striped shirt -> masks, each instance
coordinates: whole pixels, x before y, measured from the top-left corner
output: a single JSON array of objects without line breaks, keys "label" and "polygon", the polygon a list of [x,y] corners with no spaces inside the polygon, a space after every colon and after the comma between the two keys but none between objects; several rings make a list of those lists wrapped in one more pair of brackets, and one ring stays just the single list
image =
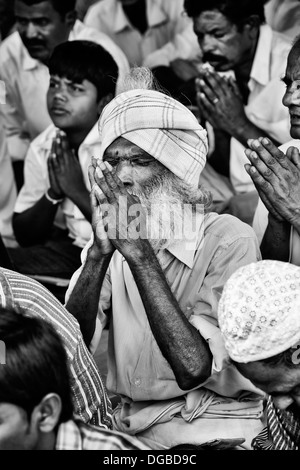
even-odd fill
[{"label": "striped shirt", "polygon": [[0,305],[9,308],[22,307],[28,314],[45,320],[52,324],[63,340],[69,361],[71,387],[75,414],[84,422],[94,424],[106,428],[111,428],[111,417],[112,411],[110,401],[96,365],[83,340],[77,321],[49,291],[38,282],[28,277],[6,269],[0,268]]},{"label": "striped shirt", "polygon": [[90,425],[89,425],[77,420],[75,421],[69,421],[60,425],[57,436],[55,450],[101,450],[106,451],[133,450],[150,450],[147,446],[137,439],[126,434],[116,431],[106,430]]}]

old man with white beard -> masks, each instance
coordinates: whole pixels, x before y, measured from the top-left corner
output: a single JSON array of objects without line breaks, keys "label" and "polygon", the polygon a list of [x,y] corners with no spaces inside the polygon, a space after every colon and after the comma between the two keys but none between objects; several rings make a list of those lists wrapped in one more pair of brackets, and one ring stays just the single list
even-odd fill
[{"label": "old man with white beard", "polygon": [[208,213],[209,195],[198,186],[200,174],[205,164],[207,152],[206,133],[192,113],[173,98],[154,90],[138,89],[121,93],[106,106],[99,120],[101,154],[94,158],[90,167],[91,197],[93,208],[93,237],[82,253],[82,266],[72,277],[66,298],[67,308],[78,319],[86,342],[93,353],[99,342],[102,330],[109,320],[108,372],[107,389],[121,397],[113,415],[114,428],[136,436],[153,449],[165,449],[186,443],[198,445],[214,439],[231,439],[249,449],[251,440],[262,428],[262,394],[229,363],[217,322],[217,310],[224,283],[237,268],[260,259],[258,244],[252,228],[232,216]]}]

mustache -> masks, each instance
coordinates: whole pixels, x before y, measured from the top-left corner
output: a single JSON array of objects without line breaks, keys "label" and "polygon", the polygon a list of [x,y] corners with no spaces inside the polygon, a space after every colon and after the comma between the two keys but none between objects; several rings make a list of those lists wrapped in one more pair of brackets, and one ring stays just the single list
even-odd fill
[{"label": "mustache", "polygon": [[225,63],[226,61],[226,59],[224,57],[208,53],[203,55],[203,62],[210,62]]},{"label": "mustache", "polygon": [[44,41],[34,40],[23,38],[23,41],[26,46],[30,48],[30,47],[41,46],[45,46],[45,42]]}]

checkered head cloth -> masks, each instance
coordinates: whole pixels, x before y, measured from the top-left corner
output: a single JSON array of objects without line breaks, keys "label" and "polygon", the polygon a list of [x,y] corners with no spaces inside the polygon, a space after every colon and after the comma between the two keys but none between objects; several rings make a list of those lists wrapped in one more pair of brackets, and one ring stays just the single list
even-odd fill
[{"label": "checkered head cloth", "polygon": [[296,345],[300,340],[300,268],[292,264],[271,260],[263,260],[240,268],[232,275],[226,283],[219,303],[218,314],[220,328],[225,342],[225,346],[230,356],[234,361],[245,363],[269,358],[283,352]]},{"label": "checkered head cloth", "polygon": [[207,133],[200,125],[192,112],[179,102],[171,97],[159,92],[151,90],[137,89],[118,94],[104,109],[99,120],[99,131],[102,144],[100,159],[109,145],[117,138],[122,136],[142,149],[158,160],[173,173],[188,183],[198,187],[200,174],[205,164],[208,150]]}]

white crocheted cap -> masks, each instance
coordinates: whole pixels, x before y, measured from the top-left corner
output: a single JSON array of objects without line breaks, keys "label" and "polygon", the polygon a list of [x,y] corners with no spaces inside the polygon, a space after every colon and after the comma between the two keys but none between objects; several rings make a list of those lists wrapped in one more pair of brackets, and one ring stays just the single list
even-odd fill
[{"label": "white crocheted cap", "polygon": [[232,275],[226,283],[219,303],[218,312],[219,324],[229,356],[236,362],[246,363],[264,359],[274,356],[296,345],[300,340],[300,267],[287,263],[271,260],[263,260],[240,268]]}]

